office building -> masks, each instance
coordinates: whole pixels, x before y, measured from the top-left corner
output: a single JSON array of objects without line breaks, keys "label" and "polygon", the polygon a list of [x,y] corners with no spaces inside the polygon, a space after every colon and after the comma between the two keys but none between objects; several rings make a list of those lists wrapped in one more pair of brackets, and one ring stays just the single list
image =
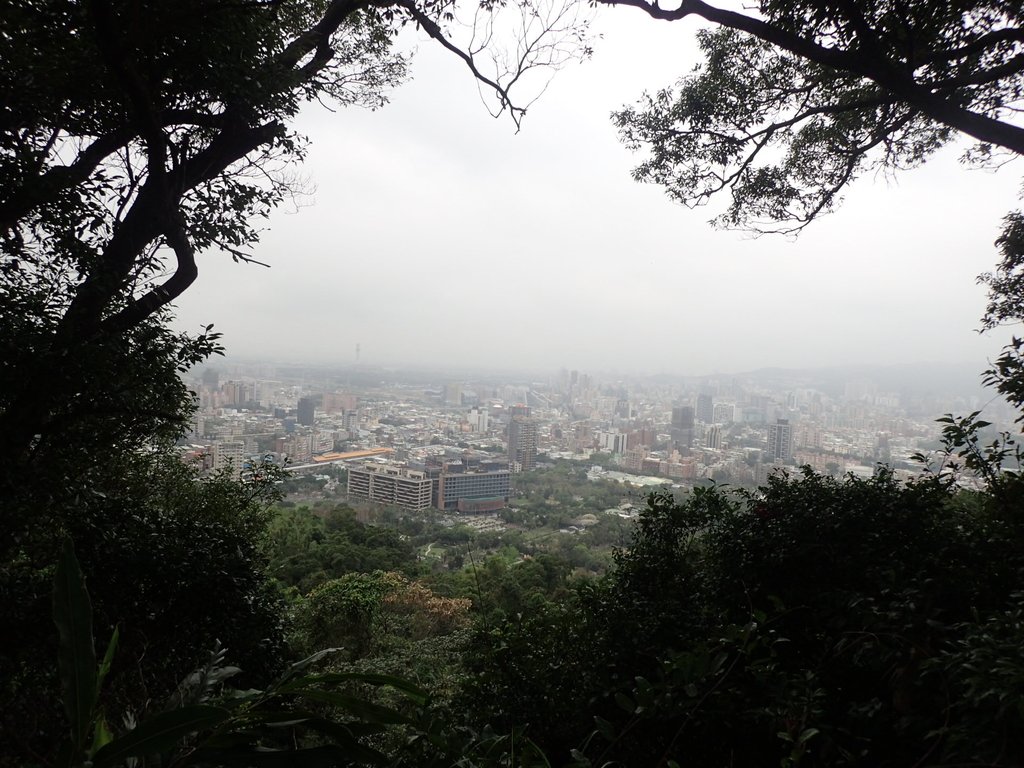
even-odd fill
[{"label": "office building", "polygon": [[711,394],[703,393],[697,395],[695,414],[697,421],[706,424],[713,423],[713,399]]},{"label": "office building", "polygon": [[768,426],[768,443],[765,457],[767,462],[781,462],[791,460],[793,455],[792,427],[786,419],[778,419],[776,423]]},{"label": "office building", "polygon": [[694,408],[690,406],[676,406],[672,409],[671,432],[671,438],[677,449],[686,450],[692,446],[694,431],[695,417]]},{"label": "office building", "polygon": [[510,471],[506,469],[489,469],[469,467],[461,462],[445,464],[436,477],[434,506],[443,511],[474,512],[496,511],[507,506],[510,489]]},{"label": "office building", "polygon": [[472,432],[482,434],[487,432],[489,428],[489,415],[486,409],[474,408],[469,411],[467,421]]},{"label": "office building", "polygon": [[246,456],[244,441],[218,441],[213,444],[212,453],[212,468],[216,471],[226,471],[236,478],[241,475]]},{"label": "office building", "polygon": [[615,454],[621,454],[625,452],[628,447],[628,435],[617,430],[603,431],[598,433],[598,446],[600,451]]},{"label": "office building", "polygon": [[431,505],[434,482],[425,471],[413,469],[403,465],[366,463],[359,467],[350,467],[348,471],[347,491],[350,497],[360,498],[384,504],[394,505],[416,512],[426,511]]},{"label": "office building", "polygon": [[463,399],[462,387],[461,383],[449,383],[445,385],[443,396],[445,405],[457,407],[462,405]]},{"label": "office building", "polygon": [[513,472],[531,471],[535,466],[538,449],[538,425],[530,416],[516,415],[509,421],[508,432],[509,469]]},{"label": "office building", "polygon": [[297,423],[304,426],[313,426],[315,421],[315,412],[322,402],[322,396],[308,396],[299,398],[297,405]]},{"label": "office building", "polygon": [[715,403],[713,406],[713,412],[712,417],[713,423],[720,424],[731,424],[735,419],[735,406],[731,403]]}]

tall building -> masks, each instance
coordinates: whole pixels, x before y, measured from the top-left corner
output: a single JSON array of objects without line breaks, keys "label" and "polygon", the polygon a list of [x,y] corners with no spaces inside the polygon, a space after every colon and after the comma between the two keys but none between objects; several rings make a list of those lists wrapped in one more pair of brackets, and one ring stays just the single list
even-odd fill
[{"label": "tall building", "polygon": [[692,446],[695,420],[694,408],[690,406],[674,406],[672,410],[671,433],[672,441],[678,449],[688,449]]},{"label": "tall building", "polygon": [[467,421],[471,430],[475,433],[486,433],[489,428],[489,415],[486,409],[477,408],[473,408],[468,412]]},{"label": "tall building", "polygon": [[714,450],[721,450],[722,446],[722,428],[718,425],[712,425],[707,430],[705,443],[707,448]]},{"label": "tall building", "polygon": [[616,430],[598,432],[598,446],[601,451],[616,454],[621,454],[625,452],[628,447],[628,434],[622,433]]},{"label": "tall building", "polygon": [[672,415],[671,426],[675,429],[692,429],[694,425],[694,409],[690,406],[674,406],[672,410]]},{"label": "tall building", "polygon": [[735,419],[735,406],[731,403],[715,403],[713,406],[713,415],[712,422],[718,424],[731,424]]},{"label": "tall building", "polygon": [[447,383],[444,388],[444,404],[448,406],[461,406],[463,401],[462,388],[461,383]]},{"label": "tall building", "polygon": [[624,451],[618,464],[629,471],[639,472],[642,471],[644,460],[647,459],[649,452],[645,447],[640,446],[633,448],[629,448]]},{"label": "tall building", "polygon": [[515,415],[510,419],[508,430],[508,443],[509,467],[512,472],[530,471],[535,467],[538,448],[538,430],[537,423],[528,416]]},{"label": "tall building", "polygon": [[776,423],[768,426],[768,442],[766,456],[766,462],[791,460],[793,455],[792,427],[787,419],[778,419]]},{"label": "tall building", "polygon": [[241,406],[251,404],[256,400],[255,385],[253,382],[234,381],[227,381],[221,387],[221,393],[223,397],[223,402],[227,405]]},{"label": "tall building", "polygon": [[219,374],[217,370],[212,368],[206,368],[203,373],[201,379],[203,386],[213,389],[219,388]]},{"label": "tall building", "polygon": [[638,447],[642,446],[650,448],[657,442],[657,432],[651,425],[646,424],[640,428],[630,432],[628,443],[629,447]]},{"label": "tall building", "polygon": [[424,511],[431,506],[434,482],[425,471],[412,469],[402,465],[366,463],[360,467],[350,467],[348,471],[347,489],[349,496],[401,507],[415,512]]},{"label": "tall building", "polygon": [[241,441],[218,441],[213,444],[212,457],[212,465],[214,470],[219,470],[229,471],[234,478],[241,476],[245,459],[245,444]]},{"label": "tall building", "polygon": [[315,421],[315,411],[322,401],[322,396],[307,396],[299,399],[297,405],[297,420],[300,425],[309,426],[313,426]]},{"label": "tall building", "polygon": [[697,395],[696,404],[696,410],[695,414],[697,421],[706,424],[713,423],[713,407],[714,407],[712,395],[707,393],[702,393]]}]

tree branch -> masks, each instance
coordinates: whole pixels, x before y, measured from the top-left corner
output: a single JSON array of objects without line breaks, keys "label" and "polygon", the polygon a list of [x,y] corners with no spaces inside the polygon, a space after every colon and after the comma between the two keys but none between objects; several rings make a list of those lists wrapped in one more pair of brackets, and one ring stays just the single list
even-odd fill
[{"label": "tree branch", "polygon": [[[29,214],[38,206],[53,198],[54,194],[86,181],[89,177],[104,160],[130,144],[137,136],[136,130],[129,126],[124,126],[97,138],[79,152],[74,161],[66,165],[52,166],[10,191],[0,203],[0,230],[9,230],[17,225],[18,220]],[[214,128],[223,127],[224,115],[203,112],[199,110],[171,109],[162,111],[159,116],[159,124],[164,128],[186,125]]]},{"label": "tree branch", "polygon": [[826,47],[767,22],[743,14],[714,7],[701,0],[683,0],[678,8],[669,11],[644,0],[596,0],[606,5],[623,5],[640,9],[654,19],[672,21],[697,16],[718,25],[744,32],[815,63],[841,71],[846,71],[869,79],[915,107],[930,118],[983,142],[999,146],[1024,155],[1024,129],[966,109],[916,82],[911,75],[901,71],[890,61],[855,51]]},{"label": "tree branch", "polygon": [[934,51],[928,54],[918,57],[917,63],[921,64],[941,61],[948,62],[958,60],[984,52],[985,50],[1006,42],[1017,43],[1024,43],[1024,30],[1018,28],[1010,27],[992,31],[981,36],[972,42],[961,47]]},{"label": "tree branch", "polygon": [[0,203],[0,229],[7,230],[14,228],[19,220],[38,206],[52,199],[55,193],[69,188],[85,181],[104,159],[128,144],[135,136],[134,130],[124,127],[98,138],[81,151],[75,161],[68,165],[51,167],[44,172],[31,178],[8,193]]},{"label": "tree branch", "polygon": [[161,285],[157,286],[122,310],[104,320],[101,327],[102,331],[115,335],[128,330],[177,298],[194,282],[198,275],[198,270],[195,258],[195,251],[188,237],[183,216],[179,210],[172,216],[173,220],[164,234],[165,240],[175,253],[177,267],[173,275]]},{"label": "tree branch", "polygon": [[438,24],[416,7],[415,3],[410,0],[399,0],[395,5],[407,11],[410,15],[424,30],[428,35],[463,61],[478,81],[487,85],[493,89],[500,105],[500,111],[507,108],[518,130],[521,126],[521,122],[526,110],[513,104],[506,88],[482,73],[477,66],[472,55],[462,50],[448,39]]},{"label": "tree branch", "polygon": [[330,5],[315,25],[292,41],[273,61],[271,65],[285,69],[293,69],[303,58],[328,41],[350,15],[366,6],[365,0],[332,0]]}]

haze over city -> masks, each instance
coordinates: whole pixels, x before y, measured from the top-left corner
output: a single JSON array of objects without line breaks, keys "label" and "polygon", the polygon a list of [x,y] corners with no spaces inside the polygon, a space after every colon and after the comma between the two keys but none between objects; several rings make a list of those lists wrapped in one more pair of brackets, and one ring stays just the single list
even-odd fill
[{"label": "haze over city", "polygon": [[956,160],[963,146],[945,150],[923,167],[891,179],[866,177],[855,183],[836,213],[810,225],[798,239],[713,230],[708,223],[714,209],[689,210],[671,202],[658,187],[634,183],[629,171],[641,159],[620,145],[608,114],[690,71],[696,62],[693,24],[653,25],[624,9],[611,9],[598,17],[593,60],[569,64],[532,108],[517,135],[510,119],[491,120],[464,65],[427,40],[419,40],[411,81],[394,91],[382,111],[306,109],[299,127],[312,141],[301,176],[314,191],[297,212],[275,211],[253,256],[272,268],[234,264],[224,254],[202,254],[199,280],[178,302],[177,327],[187,331],[214,322],[231,357],[334,364],[353,363],[358,343],[364,364],[448,365],[518,369],[582,368],[647,373],[707,374],[759,368],[932,361],[969,364],[980,371],[1007,340],[1005,333],[977,334],[985,294],[974,279],[996,263],[995,239],[1001,219],[1017,201],[1015,165],[996,173],[965,170]]}]

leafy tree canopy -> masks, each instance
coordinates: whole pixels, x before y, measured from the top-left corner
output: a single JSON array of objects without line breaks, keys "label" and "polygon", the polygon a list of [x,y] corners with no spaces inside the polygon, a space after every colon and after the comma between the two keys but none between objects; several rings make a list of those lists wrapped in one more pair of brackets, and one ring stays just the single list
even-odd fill
[{"label": "leafy tree canopy", "polygon": [[628,147],[648,149],[648,157],[635,171],[636,179],[664,185],[672,198],[691,206],[702,205],[720,191],[731,197],[731,204],[716,220],[720,225],[792,233],[833,208],[845,186],[863,172],[890,172],[918,165],[961,132],[978,142],[965,158],[983,164],[1008,153],[1024,154],[1024,130],[1018,118],[1024,101],[1024,15],[1020,4],[985,0],[952,3],[941,0],[869,0],[854,2],[763,0],[746,13],[724,10],[698,0],[684,0],[672,10],[644,0],[604,0],[610,4],[637,7],[655,19],[676,20],[697,16],[718,26],[697,34],[706,61],[689,76],[613,116]]},{"label": "leafy tree canopy", "polygon": [[1020,678],[1020,523],[1014,510],[957,491],[947,476],[930,476],[905,485],[883,470],[868,480],[826,478],[807,470],[798,478],[775,476],[755,494],[731,494],[720,488],[699,489],[679,505],[669,496],[653,495],[636,528],[632,547],[617,554],[615,569],[600,581],[580,583],[570,599],[480,627],[464,658],[470,673],[463,690],[463,707],[470,722],[522,727],[556,764],[572,755],[574,766],[683,764],[719,765],[1018,764],[1022,755],[1020,712],[1012,688]]}]

